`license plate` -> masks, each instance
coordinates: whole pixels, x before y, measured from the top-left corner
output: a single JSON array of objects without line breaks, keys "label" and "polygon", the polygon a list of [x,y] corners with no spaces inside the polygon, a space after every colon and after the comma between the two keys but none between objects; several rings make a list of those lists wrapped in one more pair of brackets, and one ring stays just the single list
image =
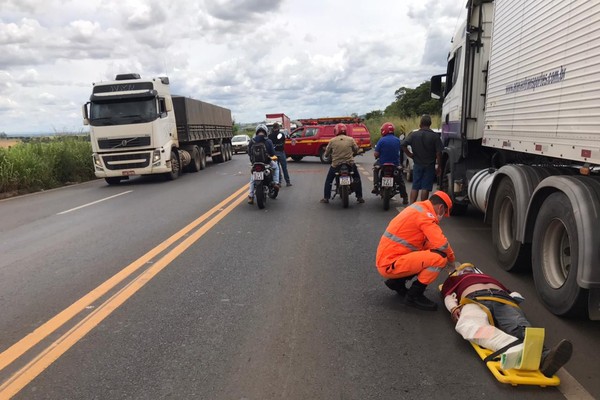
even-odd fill
[{"label": "license plate", "polygon": [[343,176],[341,177],[340,178],[340,185],[349,185],[351,184],[351,180],[349,176]]},{"label": "license plate", "polygon": [[382,186],[385,187],[392,187],[394,183],[394,178],[392,177],[382,177]]},{"label": "license plate", "polygon": [[124,170],[126,171],[122,171],[122,175],[125,176],[127,176],[134,175],[134,171],[132,170]]},{"label": "license plate", "polygon": [[253,180],[257,181],[261,181],[264,180],[264,172],[262,171],[257,171],[253,172]]}]

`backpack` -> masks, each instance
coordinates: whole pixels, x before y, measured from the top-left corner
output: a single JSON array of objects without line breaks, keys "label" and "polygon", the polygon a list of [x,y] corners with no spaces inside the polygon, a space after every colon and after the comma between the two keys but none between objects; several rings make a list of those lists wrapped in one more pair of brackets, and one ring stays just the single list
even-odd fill
[{"label": "backpack", "polygon": [[258,162],[262,163],[269,164],[271,160],[268,154],[266,146],[265,141],[259,142],[254,142],[251,148],[251,152],[250,157],[252,162],[254,163]]}]

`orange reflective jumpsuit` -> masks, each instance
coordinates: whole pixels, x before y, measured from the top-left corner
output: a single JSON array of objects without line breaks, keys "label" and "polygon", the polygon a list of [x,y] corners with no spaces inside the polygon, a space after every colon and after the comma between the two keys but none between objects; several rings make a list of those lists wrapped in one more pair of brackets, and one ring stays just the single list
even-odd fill
[{"label": "orange reflective jumpsuit", "polygon": [[[447,239],[440,228],[438,218],[430,201],[426,200],[413,204],[402,211],[390,222],[379,243],[376,256],[376,265],[379,273],[385,278],[395,279],[414,275],[418,275],[418,280],[425,285],[432,283],[447,263],[455,261],[454,253]],[[446,254],[447,258],[437,253],[429,250],[438,250]]]}]

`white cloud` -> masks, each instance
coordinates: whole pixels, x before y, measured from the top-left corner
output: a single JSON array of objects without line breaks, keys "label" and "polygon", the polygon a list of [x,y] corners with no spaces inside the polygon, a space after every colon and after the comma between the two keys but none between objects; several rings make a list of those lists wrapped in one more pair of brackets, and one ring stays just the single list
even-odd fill
[{"label": "white cloud", "polygon": [[268,112],[285,112],[293,118],[314,117],[366,112],[384,108],[393,101],[395,90],[402,86],[415,87],[434,74],[443,72],[450,39],[464,8],[464,0],[382,0],[375,4],[358,0],[207,0],[165,3],[157,0],[94,0],[65,2],[60,0],[3,0],[0,24],[0,116],[5,132],[51,131],[55,129],[80,131],[82,127],[80,108],[89,99],[92,82],[113,79],[116,73],[137,72],[144,77],[169,75],[173,93],[194,97],[230,108],[238,122],[257,122]]}]

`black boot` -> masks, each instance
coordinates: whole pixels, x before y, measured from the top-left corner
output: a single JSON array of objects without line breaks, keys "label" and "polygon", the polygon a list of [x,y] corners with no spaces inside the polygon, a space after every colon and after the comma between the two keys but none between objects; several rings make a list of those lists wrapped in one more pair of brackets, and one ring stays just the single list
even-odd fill
[{"label": "black boot", "polygon": [[543,358],[541,363],[540,370],[545,376],[550,378],[565,364],[570,360],[572,354],[573,348],[572,344],[570,341],[563,339],[554,347]]},{"label": "black boot", "polygon": [[428,311],[433,311],[437,310],[437,304],[428,299],[424,294],[424,293],[427,286],[416,279],[408,290],[406,297],[405,304],[409,306]]},{"label": "black boot", "polygon": [[387,287],[392,290],[397,292],[399,294],[397,295],[405,296],[408,291],[407,287],[406,289],[406,284],[407,278],[401,278],[397,279],[388,279],[384,282]]}]

